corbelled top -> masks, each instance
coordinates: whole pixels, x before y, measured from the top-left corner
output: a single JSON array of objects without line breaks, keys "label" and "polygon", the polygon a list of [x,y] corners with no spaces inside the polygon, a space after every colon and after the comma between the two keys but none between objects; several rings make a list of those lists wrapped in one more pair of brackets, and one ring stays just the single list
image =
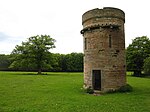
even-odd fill
[{"label": "corbelled top", "polygon": [[97,18],[118,18],[123,20],[124,22],[125,20],[125,14],[121,9],[110,7],[105,7],[102,9],[98,9],[100,8],[93,9],[86,12],[82,15],[82,24],[85,24],[83,23],[90,19]]}]

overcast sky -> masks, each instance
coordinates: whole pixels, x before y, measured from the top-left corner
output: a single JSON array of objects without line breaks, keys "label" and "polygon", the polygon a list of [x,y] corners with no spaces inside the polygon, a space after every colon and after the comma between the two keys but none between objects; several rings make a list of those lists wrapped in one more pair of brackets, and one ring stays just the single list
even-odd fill
[{"label": "overcast sky", "polygon": [[50,51],[52,52],[57,53],[62,53],[64,54],[74,52],[83,52],[83,38],[79,31],[82,29],[82,14],[89,10],[96,8],[110,7],[114,7],[122,9],[125,13],[126,19],[125,27],[126,47],[130,44],[135,37],[146,36],[150,37],[150,8],[149,0],[0,0],[0,54],[9,54],[13,50],[16,45],[21,44],[21,42],[32,36],[44,34],[50,35],[52,38],[56,39],[56,44],[55,42],[56,48]]}]

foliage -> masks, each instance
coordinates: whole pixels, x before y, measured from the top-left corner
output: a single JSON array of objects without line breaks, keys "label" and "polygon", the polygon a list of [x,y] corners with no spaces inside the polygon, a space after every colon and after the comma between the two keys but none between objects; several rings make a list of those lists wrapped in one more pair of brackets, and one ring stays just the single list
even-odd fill
[{"label": "foliage", "polygon": [[150,110],[150,94],[149,96],[150,90],[150,79],[146,78],[131,77],[127,77],[128,83],[134,88],[132,92],[128,93],[123,93],[105,94],[100,96],[96,96],[87,94],[85,94],[81,88],[83,83],[83,75],[80,73],[66,73],[48,72],[47,75],[41,75],[37,76],[35,72],[8,72],[0,72],[0,112],[149,112]]},{"label": "foliage", "polygon": [[127,56],[126,55],[127,59],[127,70],[132,71],[134,71],[134,76],[141,76],[141,72],[143,68],[144,60],[146,58],[150,55],[150,41],[148,37],[144,36],[140,37],[138,37],[133,40],[132,43],[133,44],[130,44],[127,48],[127,52],[126,50]]},{"label": "foliage", "polygon": [[72,72],[70,71],[78,72],[82,72],[83,70],[83,53],[73,53],[67,54],[51,53],[50,54],[49,49],[55,48],[54,42],[56,41],[48,36],[50,35],[40,35],[42,36],[36,35],[38,36],[35,36],[28,38],[26,42],[22,42],[21,45],[16,45],[15,49],[12,51],[11,55],[8,55],[8,57],[5,55],[0,55],[0,70],[4,70],[5,67],[5,70],[30,71],[38,71],[38,74],[41,74],[41,71],[57,71]]},{"label": "foliage", "polygon": [[128,84],[124,85],[126,86],[121,86],[118,91],[121,92],[130,92],[134,89]]},{"label": "foliage", "polygon": [[57,53],[52,53],[51,56],[51,69],[48,70],[52,71],[56,71],[54,72],[58,71],[62,71],[62,68],[60,64],[61,56],[61,54]]},{"label": "foliage", "polygon": [[41,74],[42,69],[46,68],[46,69],[51,67],[51,66],[48,61],[49,61],[50,54],[49,49],[55,48],[54,42],[56,41],[48,35],[40,35],[42,36],[37,35],[37,36],[30,37],[26,42],[22,42],[22,44],[21,45],[17,45],[13,51],[12,50],[12,54],[16,57],[15,58],[14,62],[10,65],[10,68],[25,69],[29,70],[30,69],[34,69],[38,70],[38,74]]},{"label": "foliage", "polygon": [[8,70],[9,65],[11,64],[10,55],[8,55],[0,54],[0,70]]},{"label": "foliage", "polygon": [[133,90],[132,86],[128,85],[130,84],[125,84],[127,85],[122,86],[118,89],[117,90],[115,89],[111,89],[108,91],[106,92],[109,93],[113,93],[122,92],[120,93],[131,92]]},{"label": "foliage", "polygon": [[73,72],[83,71],[83,53],[70,53],[72,54],[68,54],[64,57],[66,57],[65,61],[67,62],[65,64],[67,65],[65,65],[67,69],[65,70],[68,71],[75,71]]},{"label": "foliage", "polygon": [[[53,71],[57,72],[55,71],[61,72],[59,71],[70,72],[72,71],[77,72],[83,72],[83,53],[74,53],[66,54],[52,53],[48,53],[46,54],[47,58],[47,63],[49,66],[50,67],[45,67],[45,65],[42,69],[42,70],[47,71]],[[35,71],[35,68],[36,66],[33,61],[30,63],[29,64],[30,59],[28,58],[22,58],[22,55],[14,53],[10,55],[3,55],[1,56],[0,54],[0,58],[3,60],[0,60],[0,69],[3,70],[2,68],[5,68],[5,70],[11,70],[16,71],[16,70],[27,71]],[[6,67],[2,62],[9,62]],[[5,57],[6,61],[4,59]],[[11,66],[10,67],[10,68],[7,67]],[[19,61],[20,60],[22,61]],[[18,63],[19,62],[21,63]]]},{"label": "foliage", "polygon": [[83,70],[83,53],[75,53],[65,54],[61,54],[55,53],[57,54],[52,54],[52,58],[53,62],[52,63],[52,67],[51,71],[57,71],[72,72],[82,72]]},{"label": "foliage", "polygon": [[86,93],[93,94],[94,92],[93,88],[90,86],[89,87],[84,89],[84,90]]},{"label": "foliage", "polygon": [[144,67],[144,72],[146,75],[150,75],[150,57],[149,57],[144,60],[144,64],[143,69]]}]

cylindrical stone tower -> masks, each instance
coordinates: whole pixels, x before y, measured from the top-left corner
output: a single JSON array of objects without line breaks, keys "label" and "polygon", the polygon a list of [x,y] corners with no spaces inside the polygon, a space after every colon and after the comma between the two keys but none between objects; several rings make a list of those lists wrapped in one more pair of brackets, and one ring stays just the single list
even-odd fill
[{"label": "cylindrical stone tower", "polygon": [[125,49],[125,36],[124,32],[125,14],[122,10],[115,8],[109,7],[105,7],[102,9],[95,9],[85,12],[82,17],[82,21],[83,29],[81,30],[81,34],[83,34],[84,40],[84,87],[87,88],[93,88],[94,90],[98,90],[102,92],[104,92],[116,90],[122,86],[126,85],[126,70]]}]

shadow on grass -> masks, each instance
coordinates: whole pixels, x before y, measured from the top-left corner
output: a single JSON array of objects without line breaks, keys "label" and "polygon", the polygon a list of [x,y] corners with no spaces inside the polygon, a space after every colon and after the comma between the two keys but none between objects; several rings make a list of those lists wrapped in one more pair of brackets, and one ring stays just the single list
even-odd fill
[{"label": "shadow on grass", "polygon": [[35,73],[28,72],[30,73],[26,72],[22,72],[24,73],[18,72],[20,73],[17,72],[13,74],[16,75],[22,75],[31,76],[29,75],[34,76],[48,76],[48,74],[47,73],[43,73],[39,75],[39,74],[35,72]]},{"label": "shadow on grass", "polygon": [[15,75],[27,75],[25,76],[34,75],[39,75],[36,73],[32,73],[28,72],[30,73],[26,72],[15,72],[10,74]]},{"label": "shadow on grass", "polygon": [[150,75],[147,75],[143,74],[140,76],[136,76],[132,74],[128,75],[130,74],[125,75],[128,77],[132,77],[141,78],[145,78],[150,79]]},{"label": "shadow on grass", "polygon": [[[83,76],[83,73],[79,72],[42,72],[42,74],[40,75],[36,72],[18,72],[12,71],[14,72],[5,72],[5,74],[18,75],[31,76],[70,76],[79,75]],[[3,73],[4,73],[4,72],[3,71]]]}]

